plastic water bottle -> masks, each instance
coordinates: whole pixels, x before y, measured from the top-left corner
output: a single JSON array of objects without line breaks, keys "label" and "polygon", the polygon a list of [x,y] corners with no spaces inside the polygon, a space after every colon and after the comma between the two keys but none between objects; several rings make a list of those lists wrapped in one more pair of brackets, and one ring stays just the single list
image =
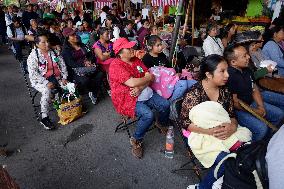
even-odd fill
[{"label": "plastic water bottle", "polygon": [[166,158],[173,158],[174,154],[174,133],[173,126],[170,126],[168,129],[166,140],[166,144],[165,155]]}]

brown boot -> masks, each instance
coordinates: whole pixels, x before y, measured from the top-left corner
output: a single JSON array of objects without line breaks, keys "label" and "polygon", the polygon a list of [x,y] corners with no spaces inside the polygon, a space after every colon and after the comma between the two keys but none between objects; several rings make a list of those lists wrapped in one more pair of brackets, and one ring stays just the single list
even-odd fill
[{"label": "brown boot", "polygon": [[137,158],[141,159],[143,155],[143,151],[142,144],[141,142],[137,140],[132,137],[130,140],[130,143],[132,147],[132,154]]}]

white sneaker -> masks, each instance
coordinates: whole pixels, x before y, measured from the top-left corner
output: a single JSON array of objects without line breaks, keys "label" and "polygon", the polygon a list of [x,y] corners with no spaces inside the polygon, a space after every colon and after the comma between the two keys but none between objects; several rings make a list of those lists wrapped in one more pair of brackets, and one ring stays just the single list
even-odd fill
[{"label": "white sneaker", "polygon": [[97,99],[93,94],[93,92],[90,92],[88,93],[89,97],[94,105],[97,103]]},{"label": "white sneaker", "polygon": [[195,185],[190,185],[186,188],[189,189],[198,189],[199,188],[199,184],[193,184]]},{"label": "white sneaker", "polygon": [[108,95],[111,97],[111,90],[107,90]]}]

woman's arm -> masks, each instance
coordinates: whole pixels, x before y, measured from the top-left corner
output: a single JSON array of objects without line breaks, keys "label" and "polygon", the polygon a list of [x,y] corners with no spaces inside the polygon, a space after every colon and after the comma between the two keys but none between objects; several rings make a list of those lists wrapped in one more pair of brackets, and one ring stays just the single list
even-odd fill
[{"label": "woman's arm", "polygon": [[110,58],[110,52],[107,52],[103,53],[101,49],[97,48],[94,49],[95,54],[100,60],[104,61]]},{"label": "woman's arm", "polygon": [[213,129],[206,129],[200,128],[194,125],[189,118],[189,113],[192,108],[197,105],[201,103],[201,97],[200,99],[201,93],[198,88],[191,90],[185,95],[185,96],[184,100],[182,104],[181,114],[181,118],[183,126],[183,128],[195,133],[211,135],[213,134]]}]

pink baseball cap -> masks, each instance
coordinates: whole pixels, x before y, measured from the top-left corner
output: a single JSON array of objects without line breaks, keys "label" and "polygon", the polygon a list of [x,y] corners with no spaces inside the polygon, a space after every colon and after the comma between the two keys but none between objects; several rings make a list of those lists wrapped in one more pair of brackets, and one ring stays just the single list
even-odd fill
[{"label": "pink baseball cap", "polygon": [[133,41],[129,42],[126,38],[120,38],[116,40],[113,45],[113,49],[115,54],[119,54],[117,53],[122,49],[126,48],[127,49],[134,47],[136,44],[137,43]]}]

